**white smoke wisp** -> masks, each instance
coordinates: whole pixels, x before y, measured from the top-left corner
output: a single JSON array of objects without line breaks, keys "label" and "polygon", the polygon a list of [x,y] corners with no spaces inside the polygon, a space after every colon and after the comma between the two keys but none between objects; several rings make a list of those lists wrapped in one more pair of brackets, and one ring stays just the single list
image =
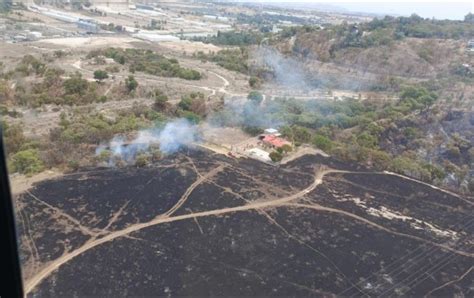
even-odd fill
[{"label": "white smoke wisp", "polygon": [[162,128],[155,128],[143,130],[139,132],[137,137],[128,142],[124,136],[115,136],[109,143],[99,145],[96,149],[96,155],[99,155],[107,149],[110,153],[110,157],[108,161],[108,166],[115,166],[118,159],[128,164],[133,164],[138,154],[150,151],[150,147],[155,146],[159,149],[161,153],[166,155],[175,153],[181,148],[186,147],[190,147],[199,141],[199,133],[196,125],[191,123],[186,119],[176,119],[169,122]]},{"label": "white smoke wisp", "polygon": [[182,147],[189,147],[194,143],[198,141],[198,130],[196,125],[191,123],[185,119],[178,119],[171,122],[168,122],[165,126],[160,132],[158,137],[158,141],[161,153],[169,154],[174,153]]},{"label": "white smoke wisp", "polygon": [[258,66],[271,69],[273,72],[275,82],[281,87],[294,88],[300,88],[307,89],[311,86],[307,79],[308,74],[306,73],[305,68],[302,62],[294,58],[285,56],[272,47],[262,46],[252,53],[254,59],[255,59]]}]

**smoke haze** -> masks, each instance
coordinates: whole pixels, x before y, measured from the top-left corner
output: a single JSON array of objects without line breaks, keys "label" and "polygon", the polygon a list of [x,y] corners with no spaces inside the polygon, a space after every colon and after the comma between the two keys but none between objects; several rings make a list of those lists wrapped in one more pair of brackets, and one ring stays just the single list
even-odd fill
[{"label": "smoke haze", "polygon": [[171,154],[176,152],[183,147],[188,147],[199,141],[199,136],[197,126],[186,119],[181,118],[170,121],[162,128],[153,128],[140,131],[137,137],[130,141],[122,136],[116,136],[107,144],[102,144],[96,148],[96,156],[107,150],[111,151],[111,155],[108,162],[109,166],[114,166],[117,158],[131,165],[138,154],[146,152],[150,150],[152,146],[156,146],[164,154]]}]

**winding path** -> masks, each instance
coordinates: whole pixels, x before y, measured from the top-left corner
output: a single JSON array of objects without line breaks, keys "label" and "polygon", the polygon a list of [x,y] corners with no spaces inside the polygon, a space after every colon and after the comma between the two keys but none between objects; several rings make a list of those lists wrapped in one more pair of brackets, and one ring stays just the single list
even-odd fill
[{"label": "winding path", "polygon": [[93,238],[80,247],[63,255],[50,263],[25,283],[25,293],[28,294],[38,285],[60,267],[80,255],[98,246],[121,237],[126,237],[130,234],[146,228],[161,224],[190,219],[196,220],[200,217],[217,216],[224,214],[252,210],[260,210],[266,208],[286,206],[296,208],[308,208],[316,210],[337,213],[352,218],[389,233],[430,244],[463,256],[474,257],[474,254],[457,250],[446,245],[435,243],[419,237],[394,231],[357,215],[338,209],[326,207],[316,204],[302,204],[293,202],[303,197],[317,188],[323,181],[324,176],[331,173],[351,173],[347,171],[329,169],[322,167],[315,173],[313,182],[310,185],[296,193],[281,198],[270,200],[258,200],[239,206],[179,215],[175,216],[171,216],[175,211],[181,207],[195,188],[200,184],[223,169],[225,166],[220,166],[201,176],[192,184],[188,188],[175,205],[165,213],[156,217],[151,221],[144,223],[138,223],[121,230],[112,232],[99,239]]},{"label": "winding path", "polygon": [[[25,283],[25,293],[28,294],[42,281],[57,269],[74,258],[95,247],[121,237],[129,235],[131,233],[153,226],[160,224],[189,219],[208,216],[215,216],[228,213],[252,210],[270,207],[278,206],[292,201],[298,199],[312,191],[321,184],[325,175],[332,172],[340,172],[335,170],[322,169],[316,173],[314,181],[309,186],[294,194],[279,199],[267,201],[258,201],[240,206],[180,215],[171,217],[167,216],[160,216],[148,222],[135,224],[124,229],[110,233],[99,239],[92,239],[77,249],[63,255],[50,263]],[[202,181],[202,177],[197,180]]]}]

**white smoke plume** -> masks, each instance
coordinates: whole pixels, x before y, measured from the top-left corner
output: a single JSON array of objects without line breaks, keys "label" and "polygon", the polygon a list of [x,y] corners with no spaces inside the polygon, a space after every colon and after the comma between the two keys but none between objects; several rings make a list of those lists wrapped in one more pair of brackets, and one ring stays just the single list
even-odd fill
[{"label": "white smoke plume", "polygon": [[256,62],[257,66],[263,67],[272,70],[275,82],[280,86],[291,88],[302,88],[306,89],[311,86],[307,79],[308,75],[302,62],[294,58],[285,56],[272,47],[262,46],[251,53]]},{"label": "white smoke plume", "polygon": [[106,150],[110,151],[111,155],[108,162],[109,166],[114,166],[117,159],[119,159],[126,163],[131,164],[135,161],[136,155],[149,151],[151,146],[157,146],[162,154],[171,154],[176,152],[183,147],[189,147],[199,141],[199,135],[197,127],[186,119],[179,118],[171,121],[161,128],[153,128],[140,131],[137,137],[130,141],[122,136],[115,136],[109,143],[98,146],[96,150],[96,155],[99,155]]},{"label": "white smoke plume", "polygon": [[167,123],[163,129],[160,132],[158,136],[158,141],[161,153],[169,154],[174,153],[182,147],[187,147],[198,141],[198,133],[197,126],[191,123],[185,119],[178,119]]}]

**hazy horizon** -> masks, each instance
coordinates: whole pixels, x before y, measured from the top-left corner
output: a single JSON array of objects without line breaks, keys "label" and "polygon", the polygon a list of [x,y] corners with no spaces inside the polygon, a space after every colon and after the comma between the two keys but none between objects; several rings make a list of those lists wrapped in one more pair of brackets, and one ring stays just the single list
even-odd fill
[{"label": "hazy horizon", "polygon": [[261,3],[273,3],[287,6],[288,7],[300,7],[304,6],[324,10],[366,13],[384,15],[393,15],[408,16],[414,13],[426,18],[461,20],[470,12],[473,12],[473,3],[460,1],[452,2],[366,2],[339,2],[317,1],[303,1],[299,0],[295,1],[287,0],[264,0],[262,1],[240,1],[238,2]]}]

